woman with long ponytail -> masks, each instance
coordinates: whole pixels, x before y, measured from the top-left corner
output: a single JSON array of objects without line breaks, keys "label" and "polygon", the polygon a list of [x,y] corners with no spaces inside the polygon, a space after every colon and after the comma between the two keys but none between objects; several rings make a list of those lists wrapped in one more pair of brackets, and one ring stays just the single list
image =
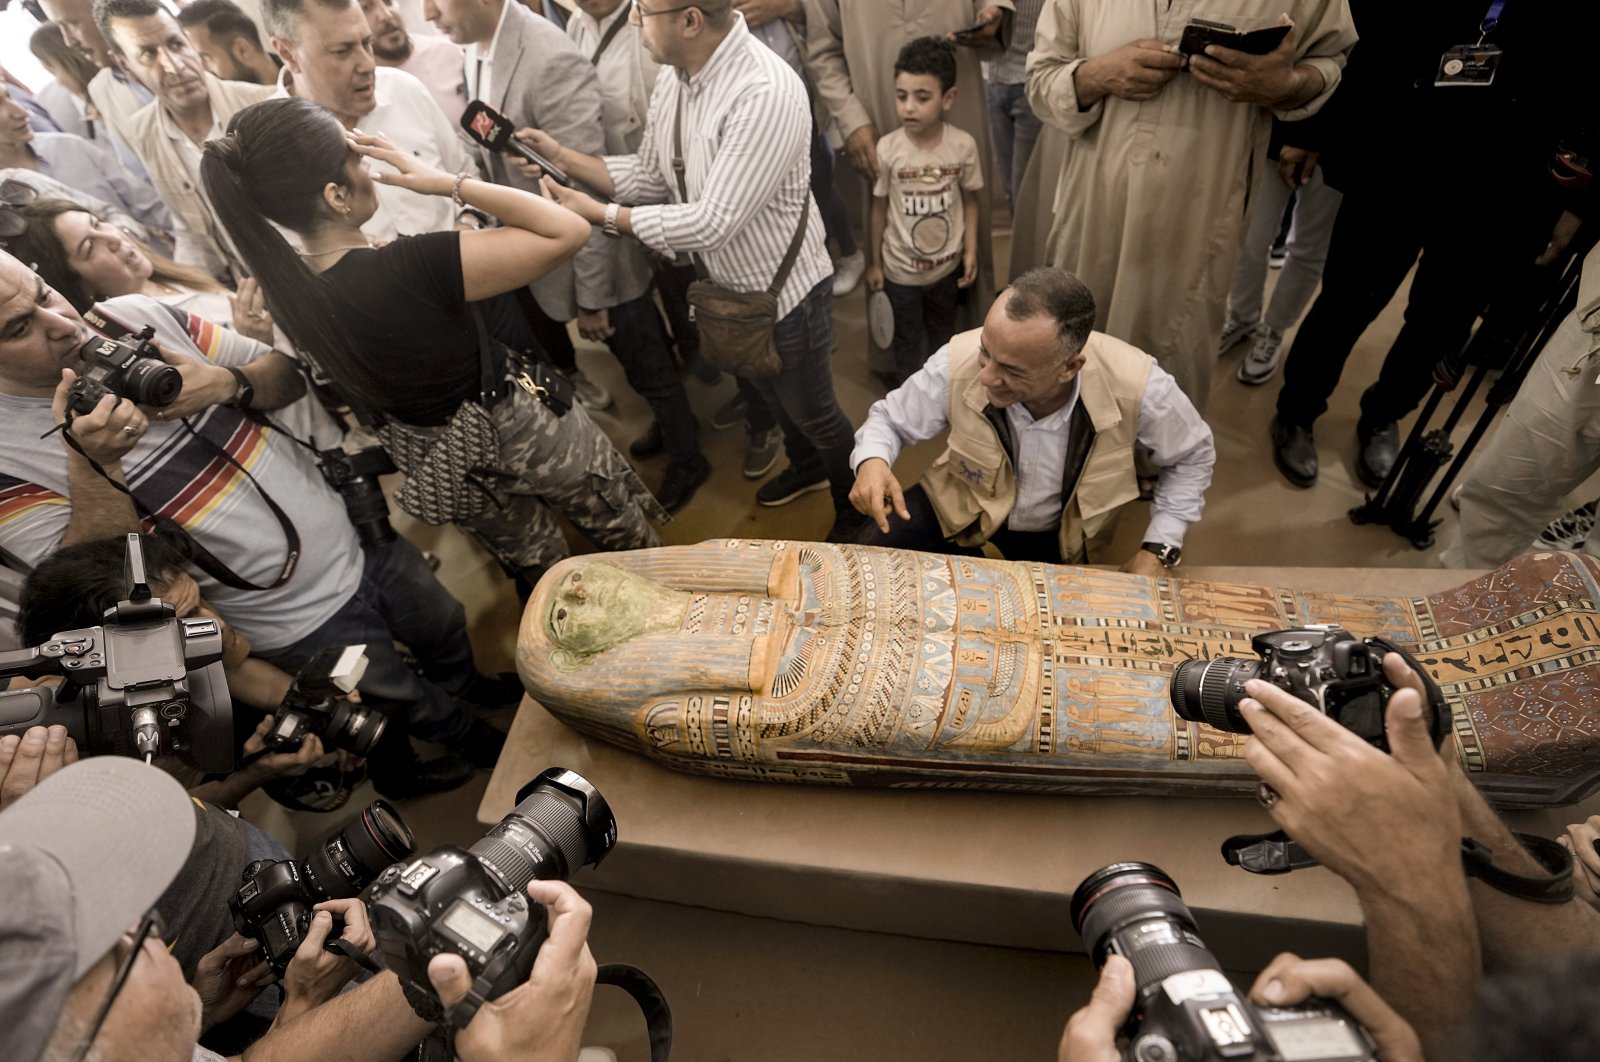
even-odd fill
[{"label": "woman with long ponytail", "polygon": [[[330,112],[304,99],[265,100],[235,114],[226,136],[206,143],[200,171],[214,210],[264,293],[272,314],[296,348],[316,363],[352,407],[420,432],[443,431],[465,402],[479,402],[483,316],[473,305],[525,286],[574,255],[590,235],[589,224],[545,197],[432,169],[378,137],[348,134]],[[473,478],[493,499],[478,515],[456,521],[530,584],[569,551],[550,510],[559,512],[602,549],[632,549],[660,544],[650,521],[666,519],[655,499],[580,406],[552,408],[523,387],[508,384],[489,410],[499,441],[498,461]],[[360,229],[377,209],[374,181],[422,194],[450,196],[500,220],[498,228],[403,236],[381,247],[372,247]],[[293,233],[303,246],[294,249],[274,225]],[[369,173],[367,158],[387,165]],[[517,366],[500,366],[501,378]]]}]

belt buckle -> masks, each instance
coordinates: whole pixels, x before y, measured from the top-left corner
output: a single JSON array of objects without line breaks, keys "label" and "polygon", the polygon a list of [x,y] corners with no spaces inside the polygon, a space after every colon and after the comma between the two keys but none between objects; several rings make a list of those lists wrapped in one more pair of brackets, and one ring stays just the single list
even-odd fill
[{"label": "belt buckle", "polygon": [[548,394],[547,389],[536,383],[527,371],[523,369],[512,379],[530,395],[543,402]]}]

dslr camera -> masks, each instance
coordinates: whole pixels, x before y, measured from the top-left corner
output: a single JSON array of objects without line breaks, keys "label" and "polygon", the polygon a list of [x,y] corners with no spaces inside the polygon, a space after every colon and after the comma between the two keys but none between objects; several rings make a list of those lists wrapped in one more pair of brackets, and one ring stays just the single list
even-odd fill
[{"label": "dslr camera", "polygon": [[139,405],[158,408],[167,406],[176,400],[182,388],[182,378],[177,368],[166,363],[153,345],[154,327],[146,326],[137,335],[127,334],[118,340],[91,334],[79,351],[83,366],[69,391],[69,409],[80,414],[88,414],[108,393],[127,399]]},{"label": "dslr camera", "polygon": [[[1251,640],[1259,661],[1228,657],[1180,662],[1172,673],[1168,694],[1178,717],[1232,733],[1250,733],[1238,709],[1247,680],[1265,680],[1315,707],[1379,749],[1388,751],[1384,709],[1395,688],[1383,676],[1383,660],[1391,648],[1373,639],[1360,640],[1338,625],[1310,625],[1301,628],[1264,633]],[[1436,711],[1434,726],[1441,724]]]},{"label": "dslr camera", "polygon": [[1294,1007],[1258,1007],[1236,992],[1199,936],[1194,919],[1173,880],[1155,865],[1120,861],[1090,874],[1078,887],[1071,902],[1071,919],[1098,967],[1112,954],[1123,955],[1132,965],[1138,992],[1124,1033],[1129,1041],[1122,1058],[1133,1062],[1377,1062],[1376,1046],[1366,1030],[1335,1002],[1312,998]]},{"label": "dslr camera", "polygon": [[294,751],[299,749],[309,734],[321,736],[325,748],[345,750],[360,756],[368,756],[384,731],[388,720],[380,713],[349,701],[348,694],[356,688],[367,667],[364,644],[342,647],[329,647],[319,651],[300,669],[282,703],[275,711],[275,725],[265,738],[264,746],[273,751]]},{"label": "dslr camera", "polygon": [[0,693],[0,735],[19,734],[32,726],[64,725],[84,755],[119,754],[153,760],[157,754],[171,754],[206,773],[230,772],[234,764],[232,705],[222,667],[223,641],[221,625],[212,618],[177,619],[173,606],[151,595],[140,535],[127,535],[125,567],[129,597],[104,613],[104,625],[57,633],[40,645],[0,654],[0,677],[60,675],[66,680],[60,688],[38,687]]},{"label": "dslr camera", "polygon": [[[318,902],[358,896],[383,869],[415,852],[415,837],[394,808],[380,799],[363,811],[358,819],[325,840],[306,860],[255,860],[243,868],[240,886],[228,902],[238,933],[256,940],[273,971],[281,978],[303,939]],[[330,949],[343,929],[343,920],[336,915],[328,939]]]},{"label": "dslr camera", "polygon": [[363,546],[378,546],[394,540],[398,535],[390,523],[388,506],[378,477],[398,470],[389,456],[381,447],[372,446],[353,452],[337,447],[316,451],[316,457],[325,481],[340,495],[346,507],[348,516]]},{"label": "dslr camera", "polygon": [[531,904],[524,890],[530,879],[566,879],[583,864],[596,865],[614,847],[617,836],[616,822],[605,799],[585,778],[569,770],[551,767],[519,792],[517,806],[468,851],[445,845],[409,863],[392,866],[379,875],[368,900],[372,926],[385,964],[412,991],[439,1002],[425,971],[433,955],[451,953],[462,956],[474,981],[474,991],[453,1013],[454,1024],[463,1026],[477,1009],[473,1001],[492,1000],[527,980],[548,930],[545,910]]}]

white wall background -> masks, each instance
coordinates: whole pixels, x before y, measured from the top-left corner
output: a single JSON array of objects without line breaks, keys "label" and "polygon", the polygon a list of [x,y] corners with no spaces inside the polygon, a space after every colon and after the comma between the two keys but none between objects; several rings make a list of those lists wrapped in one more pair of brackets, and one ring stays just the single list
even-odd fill
[{"label": "white wall background", "polygon": [[14,0],[6,10],[0,13],[0,64],[14,77],[35,91],[50,78],[39,65],[28,48],[28,41],[39,23]]}]

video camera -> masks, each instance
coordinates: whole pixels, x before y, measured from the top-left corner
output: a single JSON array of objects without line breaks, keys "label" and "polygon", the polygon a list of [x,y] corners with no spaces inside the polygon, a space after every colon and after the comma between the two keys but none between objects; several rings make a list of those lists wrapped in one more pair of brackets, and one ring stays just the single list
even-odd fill
[{"label": "video camera", "polygon": [[1086,877],[1071,900],[1071,920],[1098,968],[1110,954],[1120,954],[1132,964],[1138,994],[1124,1032],[1130,1041],[1123,1058],[1133,1062],[1377,1062],[1376,1047],[1364,1028],[1334,1001],[1312,998],[1292,1007],[1255,1006],[1237,992],[1199,936],[1194,918],[1172,878],[1155,866],[1135,861],[1110,864]]},{"label": "video camera", "polygon": [[127,598],[105,612],[103,625],[58,633],[41,645],[0,654],[0,679],[60,675],[66,680],[60,689],[37,687],[0,693],[0,735],[20,734],[32,726],[64,725],[84,755],[113,754],[139,756],[148,762],[159,754],[171,754],[206,773],[225,773],[234,767],[232,704],[222,667],[223,643],[221,624],[213,618],[177,619],[173,606],[151,595],[140,536],[128,534],[126,552]]}]

